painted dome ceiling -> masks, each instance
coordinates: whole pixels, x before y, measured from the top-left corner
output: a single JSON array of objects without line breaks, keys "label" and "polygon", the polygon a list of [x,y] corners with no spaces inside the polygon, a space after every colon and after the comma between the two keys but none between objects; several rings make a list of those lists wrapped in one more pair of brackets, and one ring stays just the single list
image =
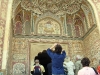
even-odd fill
[{"label": "painted dome ceiling", "polygon": [[18,35],[16,36],[22,35],[22,36],[26,35],[30,36],[39,35],[49,35],[54,37],[55,36],[59,36],[59,35],[63,37],[64,35],[66,39],[67,38],[81,38],[85,36],[92,28],[96,25],[96,23],[93,11],[91,6],[88,2],[87,0],[14,0],[13,5],[13,25],[14,35]]},{"label": "painted dome ceiling", "polygon": [[21,5],[24,9],[31,10],[36,13],[38,14],[42,14],[48,11],[49,11],[57,15],[62,15],[66,13],[71,14],[75,13],[80,9],[80,5],[82,1],[83,0],[22,0]]}]

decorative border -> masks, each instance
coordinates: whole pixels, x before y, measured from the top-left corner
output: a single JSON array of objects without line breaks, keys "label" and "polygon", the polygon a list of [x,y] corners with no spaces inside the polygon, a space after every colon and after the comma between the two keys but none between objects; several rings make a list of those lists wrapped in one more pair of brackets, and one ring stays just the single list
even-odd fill
[{"label": "decorative border", "polygon": [[3,50],[4,38],[5,34],[4,36],[5,32],[5,28],[6,22],[7,14],[6,10],[7,12],[8,2],[10,0],[1,0],[0,11],[0,27],[1,25],[3,29],[2,34],[0,31],[0,35],[1,33],[2,37],[0,37],[0,53],[1,51],[0,58],[0,70],[2,66],[2,60]]}]

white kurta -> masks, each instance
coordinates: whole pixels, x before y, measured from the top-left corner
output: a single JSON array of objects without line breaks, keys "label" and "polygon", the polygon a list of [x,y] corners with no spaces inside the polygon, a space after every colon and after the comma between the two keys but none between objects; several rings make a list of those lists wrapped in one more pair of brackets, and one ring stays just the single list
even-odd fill
[{"label": "white kurta", "polygon": [[68,75],[74,75],[74,71],[75,67],[73,62],[71,61],[67,62],[64,62],[64,68],[65,66],[68,70]]}]

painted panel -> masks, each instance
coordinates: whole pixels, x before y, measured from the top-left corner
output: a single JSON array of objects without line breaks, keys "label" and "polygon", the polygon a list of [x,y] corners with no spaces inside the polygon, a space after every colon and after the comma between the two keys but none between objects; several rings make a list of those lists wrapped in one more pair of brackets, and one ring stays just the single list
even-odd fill
[{"label": "painted panel", "polygon": [[41,20],[38,24],[37,30],[38,28],[38,34],[56,34],[60,35],[61,33],[61,29],[59,23],[52,19],[48,18]]}]

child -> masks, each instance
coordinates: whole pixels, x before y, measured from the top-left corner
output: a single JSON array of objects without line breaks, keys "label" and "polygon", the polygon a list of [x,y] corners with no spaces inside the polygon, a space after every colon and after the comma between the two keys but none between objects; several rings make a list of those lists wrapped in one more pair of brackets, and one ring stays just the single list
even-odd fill
[{"label": "child", "polygon": [[45,72],[45,70],[43,66],[39,64],[39,60],[37,59],[36,58],[34,66],[32,66],[31,70],[31,74],[34,75],[42,75],[43,72]]}]

